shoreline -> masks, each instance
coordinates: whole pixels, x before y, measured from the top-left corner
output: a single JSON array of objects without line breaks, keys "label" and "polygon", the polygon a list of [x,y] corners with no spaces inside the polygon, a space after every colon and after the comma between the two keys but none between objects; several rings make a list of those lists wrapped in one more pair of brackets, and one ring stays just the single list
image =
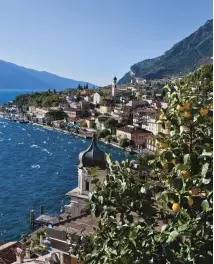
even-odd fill
[{"label": "shoreline", "polygon": [[[86,139],[90,139],[92,138],[92,134],[91,136],[89,135],[78,134],[71,131],[69,131],[59,128],[55,128],[50,126],[37,123],[34,123],[30,121],[31,122],[25,124],[29,124],[33,126],[37,126],[45,129],[53,131],[57,131],[57,132],[69,135],[77,136],[77,137]],[[126,149],[123,148],[118,145],[111,142],[111,143],[106,142],[104,139],[97,139],[97,141],[104,144],[108,146],[111,146],[120,150],[126,153],[132,155],[136,155],[141,153],[134,152],[136,153],[130,153],[130,150]],[[2,117],[0,119],[7,120],[13,122],[15,122],[14,121],[7,118]],[[146,149],[145,151],[147,151]]]},{"label": "shoreline", "polygon": [[[54,128],[49,126],[36,123],[31,123],[31,122],[28,124],[39,126],[49,130],[58,131],[59,133],[63,133],[69,135],[69,134],[72,135],[79,137],[79,138],[90,139],[92,138],[92,136],[88,136],[80,134],[75,133],[71,131],[64,130],[59,128]],[[108,146],[111,146],[120,150],[128,154],[132,155],[136,155],[140,154],[144,152],[149,152],[153,153],[151,151],[147,149],[143,149],[141,152],[136,150],[133,151],[136,153],[130,153],[131,150],[129,148],[125,148],[125,149],[121,147],[117,144],[115,144],[112,142],[109,143],[107,142],[103,139],[97,139],[97,141],[104,144]]]},{"label": "shoreline", "polygon": [[[72,135],[76,136],[80,138],[90,139],[93,137],[88,136],[80,135],[82,134],[77,134],[73,132],[64,130],[59,128],[54,128],[49,126],[36,123],[29,123],[29,124],[37,126],[39,126],[48,130],[55,131],[60,132],[58,133],[63,133],[68,135]],[[121,150],[122,151],[127,153],[131,155],[136,155],[139,153],[135,153],[133,154],[129,153],[130,151],[125,149],[121,147],[116,144],[106,142],[104,139],[97,139],[97,141],[102,143],[108,146],[111,146]]]}]

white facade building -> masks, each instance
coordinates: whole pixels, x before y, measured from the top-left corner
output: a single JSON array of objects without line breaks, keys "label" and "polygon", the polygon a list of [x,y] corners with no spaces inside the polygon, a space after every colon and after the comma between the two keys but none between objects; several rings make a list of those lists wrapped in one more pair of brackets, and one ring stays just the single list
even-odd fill
[{"label": "white facade building", "polygon": [[94,92],[93,99],[93,104],[96,105],[96,104],[100,104],[103,98],[103,97],[100,93],[96,92],[95,94]]}]

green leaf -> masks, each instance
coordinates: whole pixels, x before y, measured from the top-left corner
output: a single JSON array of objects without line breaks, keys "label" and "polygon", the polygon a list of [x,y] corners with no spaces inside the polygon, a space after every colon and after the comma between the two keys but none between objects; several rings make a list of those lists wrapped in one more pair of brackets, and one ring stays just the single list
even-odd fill
[{"label": "green leaf", "polygon": [[179,202],[179,200],[178,196],[174,193],[168,193],[168,200],[170,201]]},{"label": "green leaf", "polygon": [[123,256],[122,255],[121,260],[123,264],[128,264],[128,262],[125,256]]},{"label": "green leaf", "polygon": [[111,252],[113,254],[117,256],[117,252],[114,248]]},{"label": "green leaf", "polygon": [[184,155],[184,165],[188,165],[187,164],[190,159],[190,155],[189,154],[185,154],[187,155]]},{"label": "green leaf", "polygon": [[140,189],[141,193],[147,194],[146,193],[146,188],[145,187],[141,187],[141,191]]},{"label": "green leaf", "polygon": [[178,117],[177,120],[178,125],[180,126],[182,122],[181,123],[181,119],[182,118]]},{"label": "green leaf", "polygon": [[183,180],[180,178],[176,178],[174,179],[173,179],[172,183],[174,188],[178,191],[180,191],[183,187]]},{"label": "green leaf", "polygon": [[164,232],[166,229],[168,225],[169,224],[164,224],[161,228],[161,232]]},{"label": "green leaf", "polygon": [[202,172],[201,173],[203,177],[204,178],[205,178],[209,167],[209,163],[205,163],[202,168]]},{"label": "green leaf", "polygon": [[133,244],[136,248],[136,243],[134,239],[132,238],[130,238],[130,240]]},{"label": "green leaf", "polygon": [[95,178],[91,180],[91,183],[95,185],[95,184],[99,182],[99,179]]},{"label": "green leaf", "polygon": [[165,153],[165,158],[169,161],[171,161],[173,159],[172,152],[168,151]]},{"label": "green leaf", "polygon": [[169,235],[169,236],[167,240],[168,243],[170,243],[174,241],[175,241],[179,234],[176,230],[174,231],[172,231]]},{"label": "green leaf", "polygon": [[203,184],[207,185],[211,182],[211,178],[205,179],[205,178],[202,180]]},{"label": "green leaf", "polygon": [[204,212],[207,212],[209,209],[209,202],[206,200],[204,200],[201,204],[201,206]]},{"label": "green leaf", "polygon": [[205,152],[199,156],[201,157],[199,158],[208,157],[212,157],[213,153],[211,152]]},{"label": "green leaf", "polygon": [[137,234],[135,230],[132,230],[129,235],[130,240],[131,239],[135,239],[137,236]]},{"label": "green leaf", "polygon": [[99,196],[98,199],[99,200],[102,205],[103,203],[103,196]]},{"label": "green leaf", "polygon": [[133,219],[134,220],[132,215],[128,215],[126,218],[129,222],[133,223]]},{"label": "green leaf", "polygon": [[168,199],[168,192],[167,191],[163,191],[161,194],[161,198],[164,200],[162,201],[166,201],[167,203]]}]

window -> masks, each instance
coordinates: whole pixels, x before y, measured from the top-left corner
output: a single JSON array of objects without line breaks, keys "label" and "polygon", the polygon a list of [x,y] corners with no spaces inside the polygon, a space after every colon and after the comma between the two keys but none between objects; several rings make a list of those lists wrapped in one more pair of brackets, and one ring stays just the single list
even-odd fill
[{"label": "window", "polygon": [[86,191],[89,191],[89,181],[87,180],[86,179],[85,186]]}]

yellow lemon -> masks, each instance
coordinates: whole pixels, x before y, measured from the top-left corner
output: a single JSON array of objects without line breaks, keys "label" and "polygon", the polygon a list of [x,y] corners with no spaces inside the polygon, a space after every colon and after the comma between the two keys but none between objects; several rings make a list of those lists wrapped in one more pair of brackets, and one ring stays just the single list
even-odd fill
[{"label": "yellow lemon", "polygon": [[192,116],[191,115],[189,111],[185,111],[184,113],[184,117],[188,119]]},{"label": "yellow lemon", "polygon": [[200,109],[200,113],[202,116],[206,116],[208,113],[208,109],[206,108],[202,108]]},{"label": "yellow lemon", "polygon": [[178,212],[180,211],[180,204],[178,203],[174,203],[172,206],[172,210],[177,213]]},{"label": "yellow lemon", "polygon": [[180,105],[177,105],[176,110],[179,111],[183,111],[184,109],[184,107]]},{"label": "yellow lemon", "polygon": [[163,162],[162,165],[163,169],[167,169],[168,167],[168,163],[167,162]]},{"label": "yellow lemon", "polygon": [[201,195],[205,197],[207,196],[207,193],[206,192],[202,192]]},{"label": "yellow lemon", "polygon": [[189,194],[198,195],[199,191],[199,188],[195,187],[189,190]]},{"label": "yellow lemon", "polygon": [[192,178],[191,177],[191,173],[189,171],[183,170],[182,172],[181,170],[181,175],[186,179]]},{"label": "yellow lemon", "polygon": [[189,110],[190,109],[190,105],[192,105],[188,102],[187,102],[185,103],[184,104],[184,108],[185,110]]}]

